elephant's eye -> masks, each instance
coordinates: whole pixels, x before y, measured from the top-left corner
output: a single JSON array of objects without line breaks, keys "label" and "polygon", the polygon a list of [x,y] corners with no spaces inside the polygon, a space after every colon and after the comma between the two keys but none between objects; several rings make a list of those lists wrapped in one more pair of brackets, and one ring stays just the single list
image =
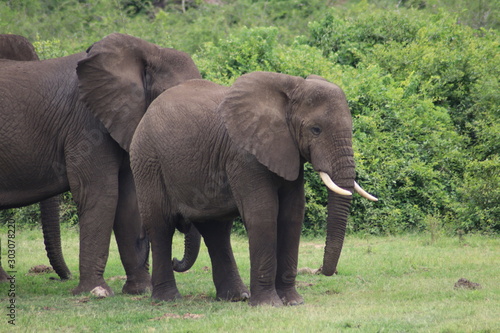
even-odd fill
[{"label": "elephant's eye", "polygon": [[310,128],[312,134],[316,136],[320,135],[322,130],[321,129],[321,128],[317,126],[313,126],[312,128],[311,126],[311,130]]}]

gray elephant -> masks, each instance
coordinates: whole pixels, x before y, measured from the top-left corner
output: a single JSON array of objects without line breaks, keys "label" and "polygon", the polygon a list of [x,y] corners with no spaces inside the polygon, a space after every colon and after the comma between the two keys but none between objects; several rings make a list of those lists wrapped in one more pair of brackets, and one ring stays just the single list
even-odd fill
[{"label": "gray elephant", "polygon": [[13,34],[0,34],[0,59],[7,59],[23,61],[30,61],[39,60],[38,56],[33,45],[29,41],[29,40],[22,36]]},{"label": "gray elephant", "polygon": [[[59,197],[56,196],[40,202],[41,219],[41,223],[44,237],[44,241],[49,261],[55,271],[62,280],[70,279],[71,275],[70,271],[65,262],[62,252],[59,221]],[[7,34],[0,34],[0,59],[7,59],[23,61],[38,61],[39,59],[34,47],[25,37],[19,35]],[[8,280],[10,277],[0,265],[0,282]]]},{"label": "gray elephant", "polygon": [[[114,231],[127,280],[123,288],[123,293],[142,293],[150,286],[147,259],[149,244],[141,226],[134,183],[126,150],[136,126],[151,102],[163,91],[188,79],[200,78],[200,73],[191,58],[185,53],[155,45],[131,36],[120,34],[111,34],[93,45],[88,51],[61,58],[34,62],[23,62],[0,60],[0,124],[9,124],[0,128],[0,209],[16,207],[36,202],[71,189],[78,210],[80,227],[79,283],[72,293],[87,292],[100,285],[109,295],[113,292],[102,278],[108,255],[111,232]],[[109,132],[90,110],[99,114],[120,115],[126,114],[118,131],[111,126]],[[76,71],[78,62],[86,64],[86,75],[78,77]]]},{"label": "gray elephant", "polygon": [[323,269],[325,275],[333,275],[341,252],[352,194],[355,190],[371,200],[377,200],[355,184],[355,168],[352,146],[352,121],[345,95],[339,87],[317,76],[311,76],[306,79],[277,73],[256,72],[241,76],[230,88],[202,80],[188,81],[165,92],[154,101],[139,124],[133,138],[130,151],[131,164],[138,193],[140,213],[151,240],[153,258],[152,297],[161,300],[172,300],[180,297],[170,263],[172,234],[177,223],[187,221],[194,223],[202,235],[209,252],[213,267],[213,278],[218,299],[235,299],[247,298],[249,294],[239,275],[230,244],[230,233],[233,219],[240,214],[248,232],[251,266],[250,289],[251,293],[249,303],[253,305],[267,304],[276,306],[302,304],[304,299],[295,289],[299,242],[305,206],[303,164],[309,161],[329,188],[327,232]]}]

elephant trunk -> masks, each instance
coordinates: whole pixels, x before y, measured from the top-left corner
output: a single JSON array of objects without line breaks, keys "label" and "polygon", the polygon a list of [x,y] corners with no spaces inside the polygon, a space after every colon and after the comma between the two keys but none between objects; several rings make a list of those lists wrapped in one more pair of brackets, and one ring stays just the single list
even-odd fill
[{"label": "elephant trunk", "polygon": [[328,202],[327,235],[325,249],[324,260],[322,269],[322,273],[327,276],[331,276],[335,273],[342,249],[344,240],[348,216],[350,208],[352,197],[348,196],[339,195],[329,190],[328,197]]},{"label": "elephant trunk", "polygon": [[64,260],[62,253],[60,230],[59,213],[59,197],[56,196],[40,202],[41,220],[45,246],[50,264],[61,279],[64,280],[71,278],[71,273]]},{"label": "elephant trunk", "polygon": [[184,251],[184,255],[183,259],[179,261],[177,258],[173,258],[172,263],[174,271],[179,272],[184,272],[191,268],[195,262],[199,253],[201,239],[201,235],[194,225],[190,225],[189,230],[185,232]]}]

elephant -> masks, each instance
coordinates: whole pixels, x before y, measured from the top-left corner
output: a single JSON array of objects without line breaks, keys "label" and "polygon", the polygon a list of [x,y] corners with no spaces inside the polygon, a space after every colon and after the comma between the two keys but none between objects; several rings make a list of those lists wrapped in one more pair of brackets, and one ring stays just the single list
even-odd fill
[{"label": "elephant", "polygon": [[[135,128],[149,105],[161,92],[186,80],[201,78],[200,73],[190,56],[183,52],[168,48],[164,48],[129,35],[114,33],[91,45],[87,51],[60,58],[31,62],[0,60],[0,142],[0,209],[17,207],[37,202],[70,190],[78,209],[80,232],[79,283],[71,292],[76,295],[101,286],[107,295],[114,294],[103,278],[109,251],[110,238],[113,230],[117,242],[121,260],[127,276],[122,292],[133,294],[142,293],[151,287],[148,265],[149,241],[143,231],[138,210],[135,186],[130,167],[128,149]],[[108,130],[95,114],[108,114],[112,117],[119,112],[124,117],[119,130],[112,127]],[[86,74],[80,77],[76,69],[85,63]]]},{"label": "elephant", "polygon": [[13,34],[0,34],[0,59],[7,59],[23,61],[30,61],[39,60],[38,56],[33,45],[29,41],[29,40],[22,36]]},{"label": "elephant", "polygon": [[[65,261],[62,253],[59,220],[59,197],[56,196],[40,202],[41,222],[48,259],[54,270],[62,280],[66,280],[71,277],[71,273]],[[39,59],[34,47],[25,37],[19,35],[7,34],[0,34],[0,59],[8,59],[22,61],[38,61]],[[6,282],[10,277],[0,265],[0,282]]]},{"label": "elephant", "polygon": [[[213,269],[213,277],[217,299],[236,300],[249,299],[249,305],[268,305],[277,306],[303,304],[303,298],[295,288],[299,243],[305,207],[304,182],[304,163],[309,161],[329,188],[327,234],[322,273],[326,275],[333,275],[341,252],[353,190],[372,200],[378,200],[361,188],[355,181],[355,166],[352,147],[352,119],[345,95],[338,86],[316,75],[305,78],[270,72],[254,72],[240,76],[230,88],[205,80],[191,80],[167,90],[153,101],[137,127],[130,146],[131,165],[138,195],[140,215],[150,238],[153,259],[152,278],[152,298],[168,301],[180,298],[170,261],[172,249],[171,243],[175,225],[187,221],[194,224],[202,235],[209,252]],[[239,274],[230,243],[231,225],[238,215],[243,219],[248,235],[251,270],[249,293]]]}]

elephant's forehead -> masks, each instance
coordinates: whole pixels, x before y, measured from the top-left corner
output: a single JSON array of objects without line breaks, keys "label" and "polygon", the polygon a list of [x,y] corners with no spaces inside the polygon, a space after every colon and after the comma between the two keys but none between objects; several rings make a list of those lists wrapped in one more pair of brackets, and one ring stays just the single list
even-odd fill
[{"label": "elephant's forehead", "polygon": [[341,104],[346,101],[345,96],[341,88],[336,85],[332,83],[326,82],[318,81],[312,83],[306,84],[303,95],[303,101],[308,104],[312,107],[317,106],[321,104],[330,104],[332,105]]}]

